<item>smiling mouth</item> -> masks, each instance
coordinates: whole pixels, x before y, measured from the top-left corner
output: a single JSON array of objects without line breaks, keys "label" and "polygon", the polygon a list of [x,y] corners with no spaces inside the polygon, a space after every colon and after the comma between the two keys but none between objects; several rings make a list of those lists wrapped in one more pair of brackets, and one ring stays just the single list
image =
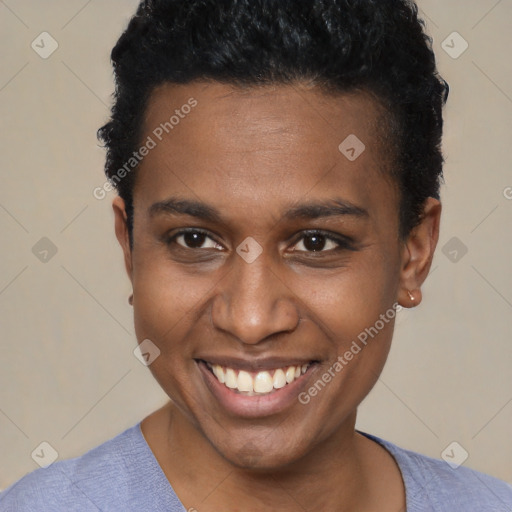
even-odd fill
[{"label": "smiling mouth", "polygon": [[271,394],[287,386],[302,377],[315,364],[315,360],[301,365],[289,366],[256,372],[252,372],[236,369],[202,360],[207,368],[217,380],[227,388],[236,393],[248,396],[262,396]]}]

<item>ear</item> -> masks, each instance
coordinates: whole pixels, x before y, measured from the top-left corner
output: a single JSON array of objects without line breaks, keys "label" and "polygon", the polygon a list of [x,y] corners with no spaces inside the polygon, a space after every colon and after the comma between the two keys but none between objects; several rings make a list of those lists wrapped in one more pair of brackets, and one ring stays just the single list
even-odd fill
[{"label": "ear", "polygon": [[439,200],[429,197],[424,204],[423,212],[420,224],[413,229],[404,244],[402,251],[402,266],[400,276],[400,287],[398,295],[398,301],[401,306],[409,308],[419,305],[422,299],[421,286],[428,276],[439,237],[440,221],[442,206]]},{"label": "ear", "polygon": [[129,278],[132,282],[132,254],[130,246],[126,209],[124,200],[118,196],[113,201],[112,206],[114,211],[115,221],[115,233],[118,241],[123,251],[126,270]]}]

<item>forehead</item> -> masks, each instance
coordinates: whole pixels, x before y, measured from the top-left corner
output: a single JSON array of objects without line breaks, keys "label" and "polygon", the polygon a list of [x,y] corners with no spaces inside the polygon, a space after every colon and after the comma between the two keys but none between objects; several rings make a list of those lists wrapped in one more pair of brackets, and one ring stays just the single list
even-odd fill
[{"label": "forehead", "polygon": [[225,84],[198,82],[184,85],[166,84],[157,88],[150,97],[145,114],[142,143],[152,139],[154,146],[140,164],[135,197],[138,189],[154,201],[163,200],[170,195],[179,195],[232,208],[242,205],[273,210],[280,204],[298,201],[309,194],[316,198],[325,197],[332,193],[356,204],[384,200],[389,204],[390,194],[394,196],[394,187],[387,177],[390,157],[380,136],[383,112],[376,101],[369,94],[359,93],[328,95],[313,86],[262,86],[244,89]]}]

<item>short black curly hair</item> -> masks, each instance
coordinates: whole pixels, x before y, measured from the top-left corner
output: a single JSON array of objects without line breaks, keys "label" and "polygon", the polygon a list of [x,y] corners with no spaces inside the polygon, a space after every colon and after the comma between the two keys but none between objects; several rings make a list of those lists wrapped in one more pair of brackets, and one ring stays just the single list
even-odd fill
[{"label": "short black curly hair", "polygon": [[164,83],[184,84],[200,80],[213,81],[242,86],[312,82],[327,91],[347,92],[361,90],[371,93],[389,113],[387,132],[396,150],[391,172],[400,193],[400,237],[404,238],[420,221],[424,201],[429,197],[438,198],[444,160],[441,149],[443,123],[442,110],[448,96],[448,84],[438,75],[431,39],[426,33],[415,2],[407,0],[144,0],[111,52],[116,86],[110,120],[98,130],[98,137],[107,147],[105,173],[125,201],[131,242],[133,225],[133,191],[137,169],[120,180],[112,180],[116,173],[130,158],[140,143],[144,115],[148,100],[155,87]]}]

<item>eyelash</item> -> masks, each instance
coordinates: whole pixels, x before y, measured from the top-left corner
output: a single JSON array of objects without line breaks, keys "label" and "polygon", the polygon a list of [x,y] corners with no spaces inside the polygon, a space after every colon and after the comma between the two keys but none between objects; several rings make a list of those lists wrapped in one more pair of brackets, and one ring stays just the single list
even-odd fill
[{"label": "eyelash", "polygon": [[[321,230],[306,230],[301,232],[302,234],[300,238],[296,239],[293,245],[297,245],[301,241],[309,236],[313,236],[315,235],[325,237],[326,241],[331,241],[337,244],[337,247],[333,249],[316,251],[292,251],[295,252],[310,254],[316,254],[338,252],[336,251],[345,250],[354,251],[355,249],[350,238],[337,235],[327,231]],[[195,233],[206,236],[218,245],[222,245],[213,238],[209,232],[198,228],[191,228],[187,229],[184,229],[165,239],[166,242],[169,246],[176,242],[176,239],[181,236],[191,233]],[[194,251],[195,250],[200,250],[203,248],[192,248],[177,244],[180,248]]]}]

